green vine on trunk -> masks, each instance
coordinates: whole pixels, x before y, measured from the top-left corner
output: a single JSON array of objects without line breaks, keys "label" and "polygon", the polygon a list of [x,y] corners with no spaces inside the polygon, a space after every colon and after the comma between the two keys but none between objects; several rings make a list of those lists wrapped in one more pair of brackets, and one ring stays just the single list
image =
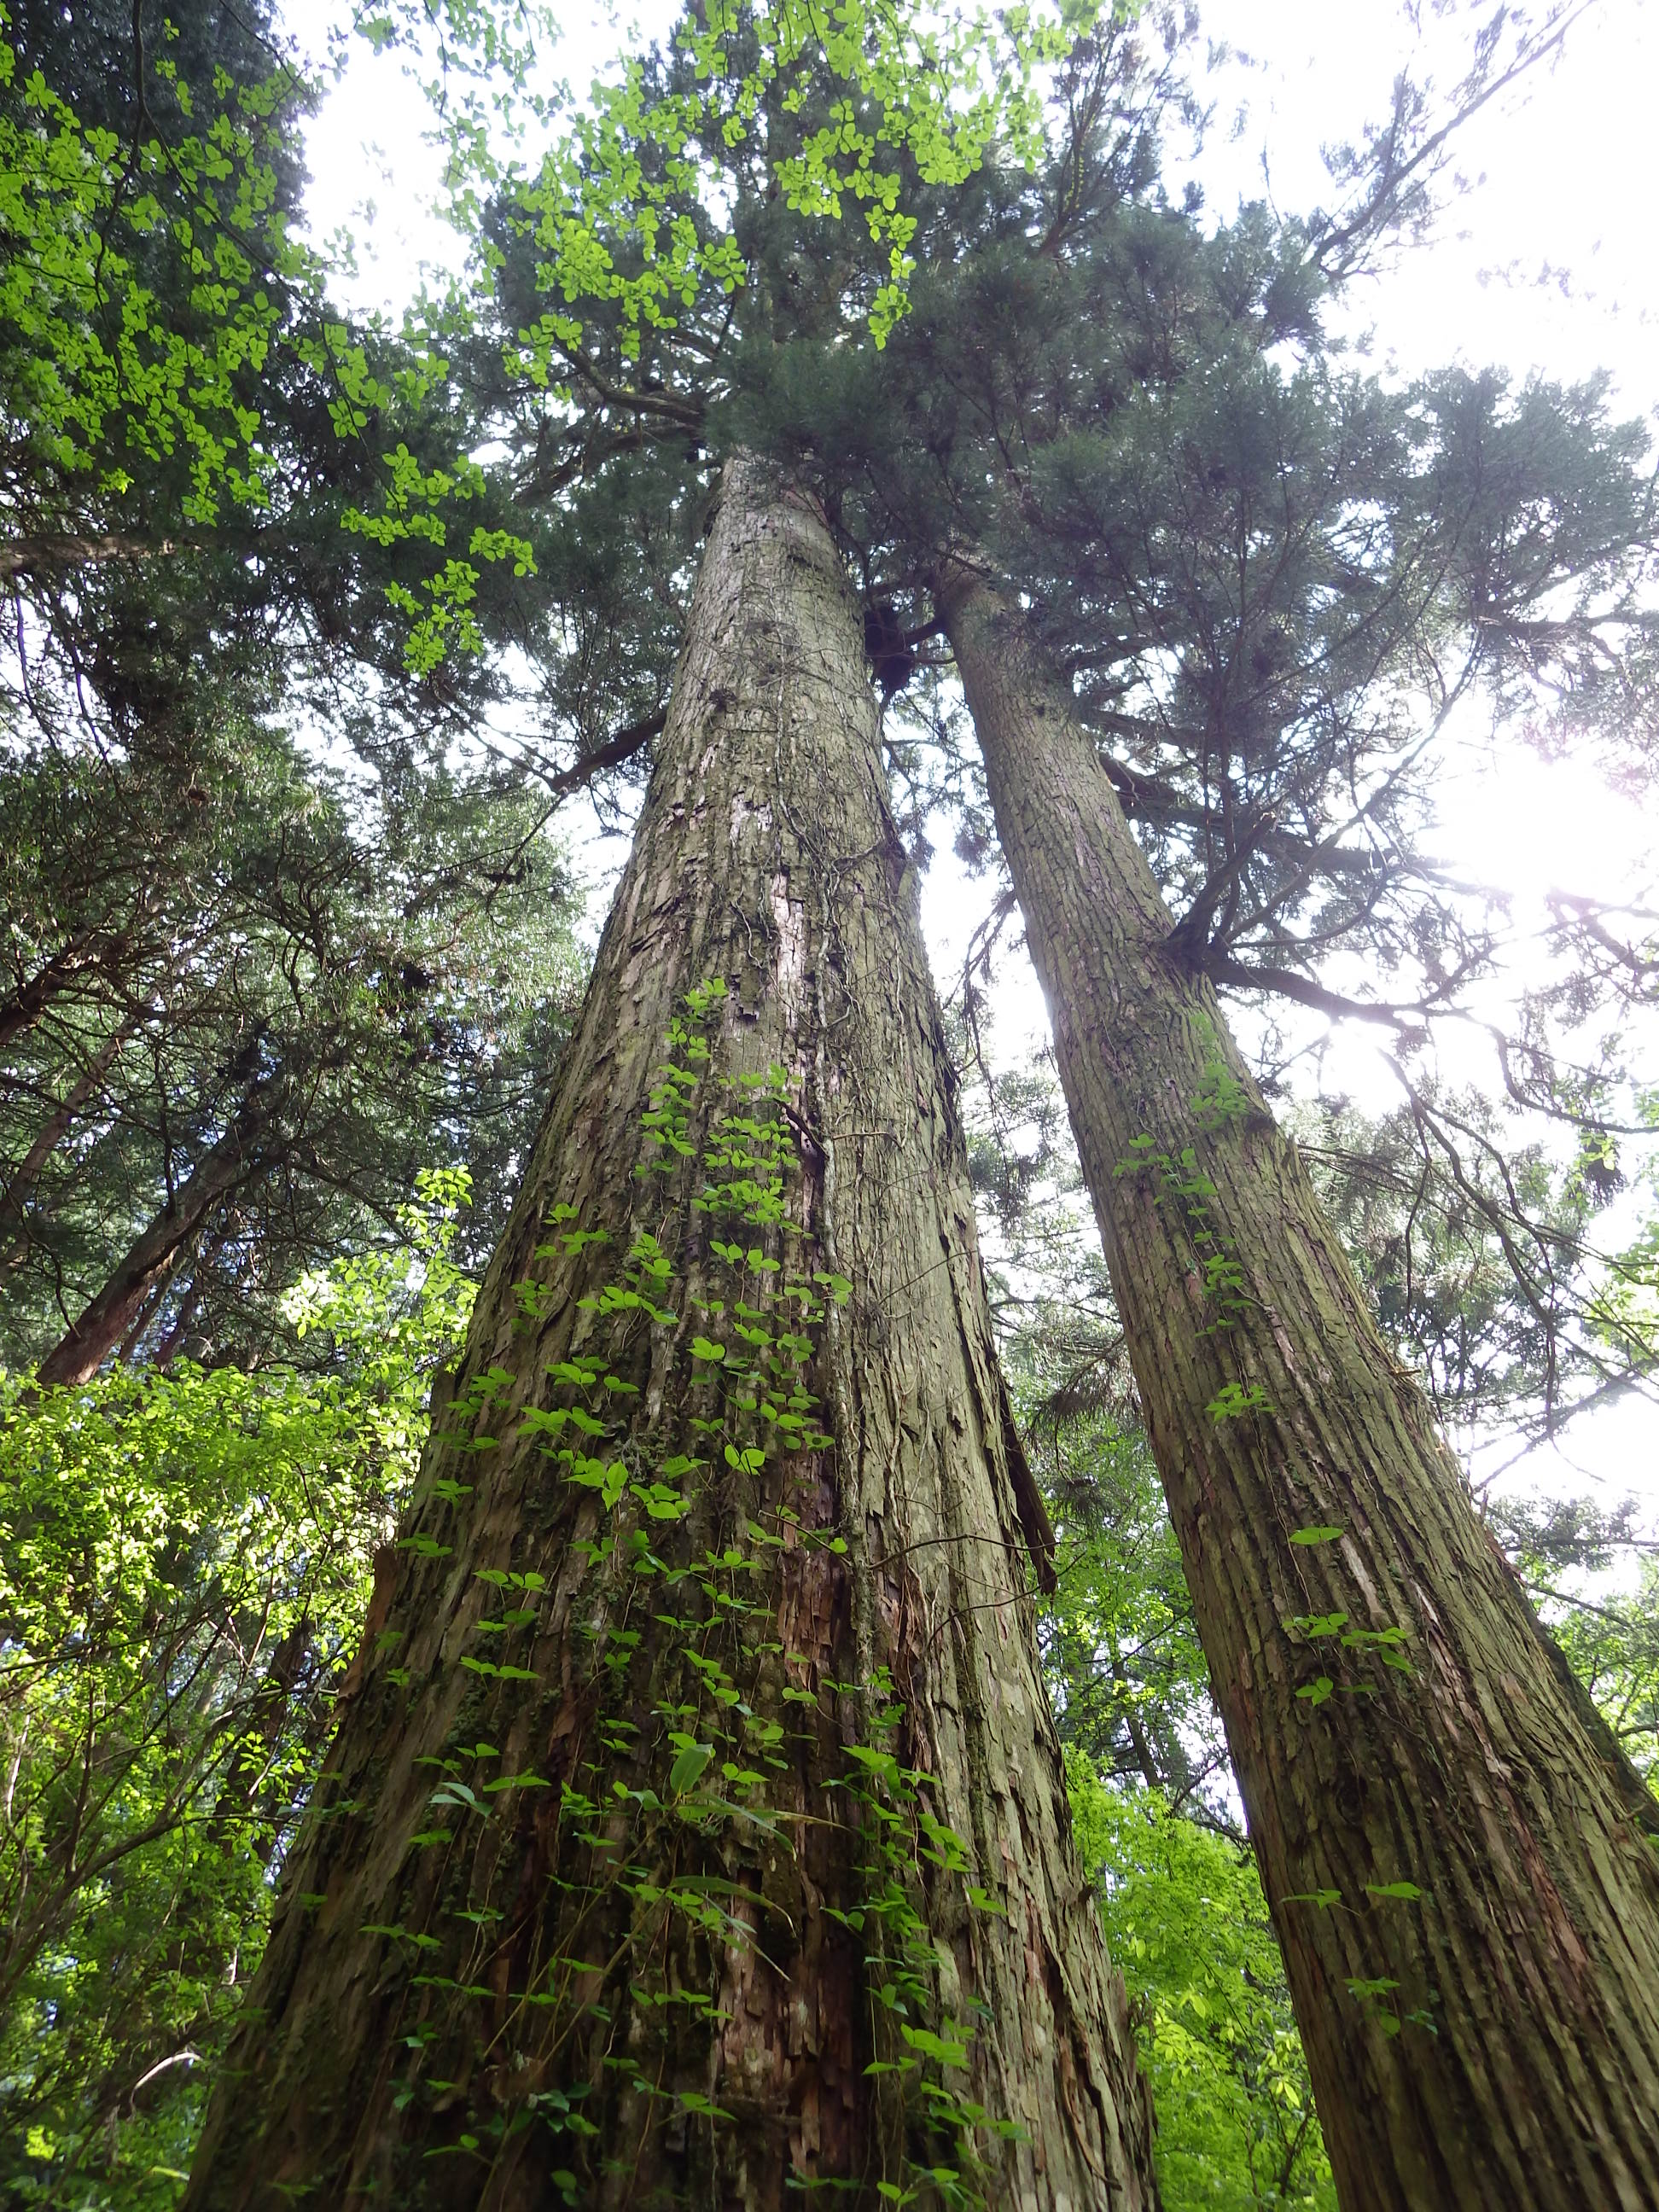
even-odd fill
[{"label": "green vine on trunk", "polygon": [[[1219,1189],[1201,1165],[1197,1145],[1188,1143],[1173,1153],[1145,1133],[1130,1139],[1128,1156],[1115,1164],[1115,1176],[1147,1176],[1156,1180],[1155,1204],[1176,1208],[1195,1259],[1202,1268],[1202,1294],[1218,1311],[1204,1334],[1220,1335],[1232,1329],[1252,1303],[1235,1241],[1217,1221],[1212,1207]],[[1213,1146],[1263,1120],[1220,1051],[1213,1024],[1200,1010],[1197,1025],[1209,1048],[1190,1109],[1200,1137]],[[1396,1674],[1412,1674],[1405,1628],[1396,1624],[1372,1629],[1354,1625],[1347,1609],[1287,1616],[1281,1624],[1300,1652],[1324,1644],[1352,1655],[1369,1654]],[[1431,2012],[1423,2005],[1401,2013],[1391,2002],[1400,1983],[1389,1976],[1351,1978],[1346,1986],[1387,2036],[1397,2035],[1406,2025],[1437,2033]],[[1228,1378],[1204,1408],[1214,1423],[1273,1415],[1277,1410],[1261,1383]],[[1345,1905],[1339,1889],[1318,1890],[1280,1901],[1370,1914],[1389,1903],[1419,1904],[1425,1893],[1416,1883],[1404,1879],[1368,1887],[1364,1907]],[[1294,1694],[1315,1711],[1335,1695],[1376,1696],[1378,1684],[1341,1678],[1341,1668],[1315,1673]],[[1310,1525],[1291,1531],[1291,1544],[1304,1548],[1337,1542],[1345,1532],[1334,1526]]]},{"label": "green vine on trunk", "polygon": [[[576,1493],[569,1552],[582,1578],[565,1621],[590,1647],[577,1702],[591,1713],[569,1771],[549,1773],[485,1735],[496,1685],[524,1683],[532,1715],[552,1697],[534,1661],[554,1577],[507,1564],[475,1570],[491,1597],[458,1663],[476,1680],[431,1770],[428,1815],[406,1848],[433,1858],[425,1925],[368,1923],[404,1968],[407,2063],[395,2103],[424,2102],[447,2141],[426,2154],[500,2160],[527,2126],[554,2132],[553,2181],[568,2204],[582,2201],[605,2097],[633,2100],[627,2127],[707,2130],[712,2166],[717,2131],[738,2118],[713,2095],[709,2045],[730,2016],[720,1996],[749,1954],[769,1966],[768,1925],[797,1926],[800,1848],[808,1827],[840,1828],[855,1855],[850,1890],[820,1907],[857,1948],[866,2002],[865,2079],[880,2111],[881,2201],[935,2203],[962,2212],[990,2202],[980,2137],[1023,2137],[962,2087],[976,2022],[954,2017],[940,1992],[947,1971],[924,1910],[929,1887],[956,1882],[970,1911],[1004,1911],[975,1881],[967,1844],[932,1812],[930,1776],[902,1759],[908,1711],[884,1666],[867,1682],[839,1681],[782,1638],[785,1579],[848,1552],[824,1509],[823,1457],[833,1450],[810,1379],[827,1312],[851,1298],[852,1283],[814,1262],[814,1234],[791,1214],[801,1182],[787,1072],[717,1073],[717,1037],[727,988],[718,978],[689,992],[641,1119],[654,1151],[635,1172],[662,1212],[634,1234],[617,1273],[563,1311],[557,1282],[519,1285],[517,1327],[528,1338],[561,1319],[571,1340],[546,1371],[551,1402],[520,1406],[514,1440],[551,1458]],[[555,1948],[500,1889],[472,1890],[482,1826],[504,1823],[538,1844],[557,1903]],[[521,1378],[491,1364],[451,1402],[443,1437],[460,1455],[497,1453]],[[404,1549],[433,1560],[451,1555],[475,1486],[430,1480]],[[611,1237],[559,1203],[535,1257],[562,1263]],[[483,2015],[470,2051],[429,2015],[461,1998]],[[792,2186],[846,2187],[841,2178],[794,2172]],[[423,1688],[401,1667],[381,1678],[411,1695]]]}]

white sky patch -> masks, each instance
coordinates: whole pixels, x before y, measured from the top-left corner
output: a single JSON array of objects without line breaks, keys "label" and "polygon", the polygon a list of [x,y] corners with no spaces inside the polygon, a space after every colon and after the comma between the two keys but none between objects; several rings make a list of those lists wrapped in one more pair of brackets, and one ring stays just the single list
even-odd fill
[{"label": "white sky patch", "polygon": [[[398,320],[428,272],[451,274],[464,264],[464,243],[441,214],[441,153],[430,141],[431,114],[420,84],[398,49],[377,54],[361,39],[353,40],[343,76],[331,86],[307,131],[308,233],[319,248],[343,228],[353,238],[358,274],[341,276],[334,289],[343,303],[362,314],[382,310]],[[562,79],[580,93],[618,56],[665,35],[680,12],[671,0],[650,0],[625,16],[592,0],[561,6],[559,41],[545,56],[548,83]],[[339,0],[277,0],[282,21],[319,70],[328,52],[329,33],[341,22]],[[540,148],[533,137],[525,143],[524,157],[533,161]]]},{"label": "white sky patch", "polygon": [[[1633,410],[1647,412],[1659,392],[1659,305],[1653,280],[1650,222],[1652,87],[1659,78],[1659,26],[1638,0],[1606,0],[1572,28],[1559,56],[1473,118],[1455,140],[1454,169],[1473,189],[1452,210],[1431,252],[1413,254],[1358,296],[1351,326],[1375,325],[1380,353],[1409,375],[1457,358],[1575,380],[1609,368]],[[1427,12],[1419,39],[1400,8],[1376,3],[1334,13],[1321,0],[1214,0],[1202,10],[1205,33],[1236,50],[1239,60],[1216,73],[1217,125],[1195,171],[1216,213],[1264,194],[1283,210],[1330,204],[1322,147],[1357,137],[1365,119],[1381,116],[1396,70],[1427,71],[1443,93],[1455,82],[1475,16],[1470,9],[1439,24]]]}]

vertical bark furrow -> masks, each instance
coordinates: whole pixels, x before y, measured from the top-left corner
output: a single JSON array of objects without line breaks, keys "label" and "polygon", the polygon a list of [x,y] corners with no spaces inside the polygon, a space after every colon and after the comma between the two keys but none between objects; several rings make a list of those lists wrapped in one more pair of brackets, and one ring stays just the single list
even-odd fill
[{"label": "vertical bark furrow", "polygon": [[1512,1575],[1479,1522],[1420,1392],[1390,1358],[1294,1150],[1275,1127],[1220,1019],[1212,992],[1173,958],[1170,918],[1064,685],[1041,659],[1013,603],[973,563],[946,562],[938,596],[980,738],[997,827],[1054,1021],[1061,1080],[1294,1996],[1345,2212],[1659,2206],[1659,1859],[1642,1832],[1641,1792],[1608,1734],[1555,1664]]},{"label": "vertical bark furrow", "polygon": [[1044,1698],[961,1141],[904,854],[887,810],[857,611],[822,519],[754,463],[733,462],[723,482],[649,794],[573,1042],[405,1522],[396,1589],[338,1734],[186,2202],[195,2212],[315,2201],[453,2208],[695,2203],[781,2212],[803,2183],[848,2184],[860,2205],[943,2164],[983,2201],[1045,2212],[1152,2204],[1146,2099],[1093,1916],[1079,1911],[1055,1737]]}]

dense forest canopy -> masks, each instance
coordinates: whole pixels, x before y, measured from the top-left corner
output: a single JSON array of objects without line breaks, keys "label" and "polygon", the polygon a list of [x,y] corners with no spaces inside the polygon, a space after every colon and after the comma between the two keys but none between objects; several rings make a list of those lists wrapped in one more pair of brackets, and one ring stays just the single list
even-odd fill
[{"label": "dense forest canopy", "polygon": [[[1330,154],[1320,204],[1206,206],[1191,154],[1218,123],[1192,12],[695,5],[573,96],[542,15],[483,0],[339,11],[328,39],[420,86],[456,256],[398,318],[362,314],[304,166],[328,70],[264,7],[10,0],[0,27],[0,2178],[20,2206],[146,2208],[346,2189],[410,2203],[773,2202],[805,2185],[886,2203],[1333,2206],[1578,2203],[1651,2185],[1659,1915],[1659,1537],[1638,1501],[1466,1486],[1437,1437],[1514,1455],[1614,1397],[1646,1399],[1659,1361],[1652,911],[1617,890],[1569,885],[1518,973],[1501,896],[1448,858],[1436,798],[1449,763],[1527,748],[1645,806],[1656,767],[1656,447],[1632,394],[1466,362],[1403,376],[1352,339],[1366,282],[1452,220],[1461,133],[1496,103],[1535,99],[1584,9],[1448,13],[1454,69],[1378,83],[1376,126]],[[915,911],[930,863],[981,921],[936,1000]],[[996,1030],[1025,932],[1055,1024],[1053,1048],[1011,1057]],[[1380,1040],[1389,1084],[1355,1098],[1308,1077],[1345,1029]],[[633,839],[605,934],[582,885],[593,826]],[[1522,2083],[1574,2081],[1569,2121]]]}]

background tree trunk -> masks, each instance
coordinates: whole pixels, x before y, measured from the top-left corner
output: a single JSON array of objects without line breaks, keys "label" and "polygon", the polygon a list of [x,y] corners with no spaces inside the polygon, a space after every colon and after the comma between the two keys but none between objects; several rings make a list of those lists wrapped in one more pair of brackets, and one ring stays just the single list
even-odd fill
[{"label": "background tree trunk", "polygon": [[229,1130],[202,1158],[170,1205],[157,1215],[38,1369],[41,1385],[73,1386],[88,1381],[122,1343],[148,1302],[162,1289],[215,1207],[249,1176],[274,1117],[280,1079],[267,1079],[247,1098]]},{"label": "background tree trunk", "polygon": [[198,2154],[191,2212],[319,2203],[511,2208],[698,2203],[760,2212],[825,2180],[873,2207],[884,2179],[931,2204],[1150,2205],[1149,2112],[1092,1906],[1071,1850],[1059,1752],[1036,1659],[1027,1542],[1047,1538],[996,1367],[959,1127],[906,862],[886,806],[857,611],[822,520],[756,463],[729,465],[696,589],[659,763],[576,1034],[428,1451],[390,1588]]},{"label": "background tree trunk", "polygon": [[[0,1198],[0,1235],[21,1220],[30,1195],[46,1164],[100,1085],[132,1028],[131,1021],[118,1024],[46,1117]],[[18,1255],[8,1254],[0,1266],[14,1264]]]},{"label": "background tree trunk", "polygon": [[33,975],[21,981],[0,1002],[0,1049],[30,1028],[60,994],[70,988],[84,970],[96,965],[102,954],[100,930],[88,927],[79,933],[44,963]]},{"label": "background tree trunk", "polygon": [[1347,2212],[1659,2205],[1659,1869],[1655,1806],[1546,1637],[1473,1507],[1419,1390],[1391,1359],[1293,1148],[1275,1128],[1204,983],[1174,959],[1170,916],[1063,683],[1041,659],[1013,604],[963,562],[939,575],[939,599],[980,738],[996,823],[1051,1011],[1064,1089],[1301,2025],[1341,2201]]}]

